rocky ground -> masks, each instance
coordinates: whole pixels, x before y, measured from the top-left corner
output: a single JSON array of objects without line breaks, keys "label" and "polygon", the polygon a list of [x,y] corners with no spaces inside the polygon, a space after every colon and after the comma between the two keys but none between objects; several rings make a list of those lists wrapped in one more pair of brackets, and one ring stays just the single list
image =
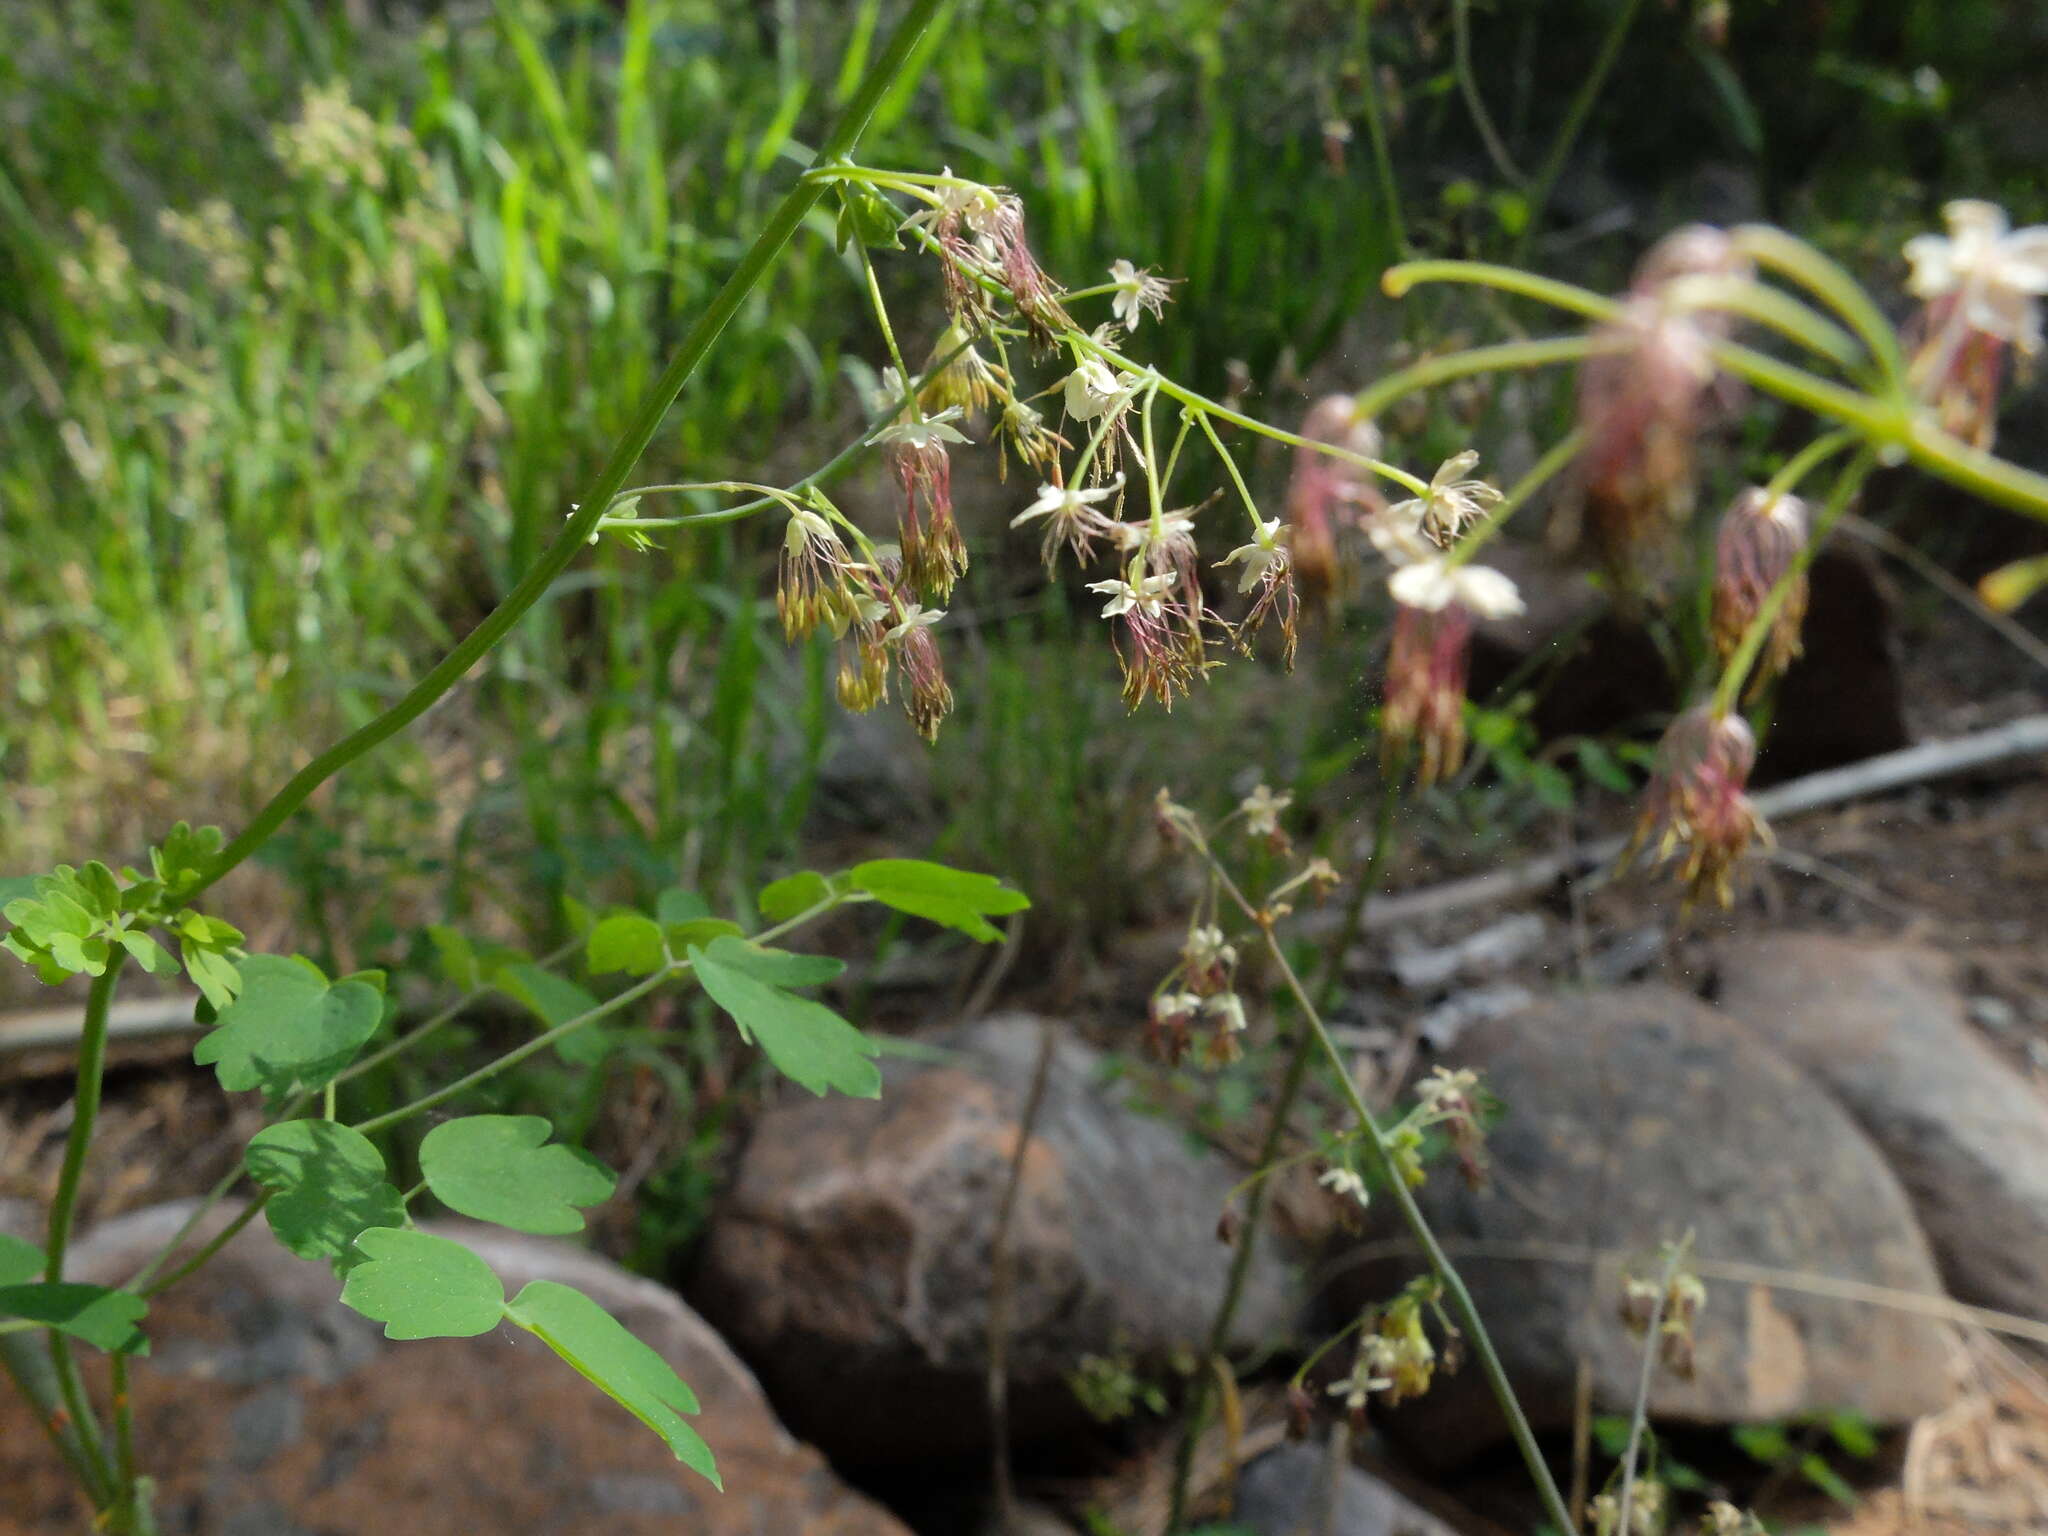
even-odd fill
[{"label": "rocky ground", "polygon": [[[1383,1099],[1429,1065],[1475,1066],[1502,1104],[1485,1192],[1438,1173],[1422,1196],[1490,1321],[1523,1401],[1564,1476],[1580,1451],[1594,1490],[1613,1463],[1609,1433],[1634,1397],[1641,1349],[1616,1320],[1622,1276],[1689,1231],[1706,1291],[1693,1378],[1653,1375],[1649,1415],[1695,1490],[1760,1503],[1782,1527],[1826,1523],[1841,1536],[2048,1531],[2048,1386],[2041,1369],[2048,1259],[2048,774],[2024,761],[1785,819],[1735,913],[1681,921],[1666,889],[1643,878],[1549,882],[1508,902],[1449,907],[1371,932],[1349,956],[1340,1036]],[[918,1058],[892,1060],[880,1103],[788,1096],[753,1116],[702,1251],[664,1286],[558,1242],[482,1237],[506,1277],[570,1273],[657,1347],[697,1389],[730,1492],[716,1497],[548,1353],[503,1337],[394,1346],[335,1304],[331,1279],[254,1234],[237,1239],[214,1271],[157,1307],[135,1394],[167,1533],[370,1532],[407,1509],[406,1531],[980,1532],[990,1529],[990,1317],[1007,1316],[1005,1376],[1021,1503],[1014,1528],[1036,1535],[1160,1530],[1173,1449],[1169,1406],[1185,1389],[1233,1254],[1217,1232],[1259,1126],[1256,1113],[1223,1125],[1129,1051],[1135,1008],[1156,975],[1157,936],[1134,934],[1095,984],[1013,975],[1003,1006],[964,1024],[931,1002]],[[1529,1530],[1533,1512],[1482,1381],[1466,1369],[1327,1451],[1328,1423],[1290,1443],[1280,1382],[1318,1341],[1414,1272],[1415,1259],[1378,1206],[1357,1225],[1303,1165],[1284,1175],[1227,1349],[1246,1376],[1235,1416],[1195,1457],[1203,1513],[1262,1536],[1320,1528],[1348,1536]],[[177,1040],[121,1059],[76,1272],[115,1280],[227,1164],[245,1129],[188,1071]],[[1952,736],[2044,707],[2038,681],[1956,618],[1854,707],[1890,696],[1894,717],[1861,726],[1871,741]],[[25,1223],[48,1191],[65,1125],[62,1080],[25,1055],[0,1061],[0,1210]],[[64,1488],[10,1397],[0,1411],[0,1536],[77,1529]],[[1021,1140],[1003,1294],[990,1294],[998,1213]],[[1397,878],[1414,889],[1462,871],[1411,864]],[[1042,1097],[1027,1141],[1021,1124],[1043,1061]]]}]

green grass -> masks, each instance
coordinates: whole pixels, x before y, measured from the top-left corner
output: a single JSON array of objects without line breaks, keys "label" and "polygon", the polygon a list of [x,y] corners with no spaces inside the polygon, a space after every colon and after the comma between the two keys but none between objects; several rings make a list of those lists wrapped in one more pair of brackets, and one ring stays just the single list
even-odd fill
[{"label": "green grass", "polygon": [[[567,500],[853,79],[891,9],[878,0],[740,8],[704,0],[463,4],[358,32],[341,6],[86,3],[20,11],[0,66],[0,380],[0,647],[1,869],[135,848],[179,813],[233,820],[313,744],[365,719],[508,589],[567,511]],[[1385,306],[1375,280],[1399,245],[1482,255],[1508,246],[1513,193],[1481,159],[1433,10],[1302,0],[1257,8],[1184,0],[1050,0],[1029,12],[963,3],[930,48],[924,84],[885,103],[865,151],[873,163],[955,168],[1021,189],[1046,266],[1085,284],[1121,254],[1185,281],[1145,355],[1218,391],[1241,360],[1259,411],[1288,413],[1287,372],[1326,358],[1332,381],[1361,378],[1382,343],[1502,325],[1464,296]],[[763,601],[774,531],[739,525],[642,555],[605,545],[526,622],[494,663],[392,753],[340,785],[272,858],[322,947],[377,956],[421,917],[484,915],[545,941],[566,891],[640,895],[672,879],[727,893],[793,857],[834,716],[823,655],[785,650]],[[1581,141],[1584,163],[1669,175],[1700,159],[1733,160],[1868,266],[1945,190],[2002,190],[2018,173],[1966,90],[2017,78],[1985,5],[1940,28],[1921,5],[1894,36],[1869,5],[1839,6],[1816,38],[1780,7],[1744,19],[1719,65],[1660,7],[1645,7]],[[1135,768],[1174,740],[1213,744],[1239,717],[1229,691],[1126,736],[1100,640],[1055,593],[1022,621],[990,627],[959,669],[960,742],[940,749],[945,844],[1070,897],[1074,922],[1114,921]],[[844,443],[857,418],[847,362],[879,360],[853,277],[820,218],[673,412],[640,477],[794,476]],[[1551,63],[1590,46],[1614,11],[1587,0],[1537,36],[1509,11],[1474,11],[1474,77],[1523,165],[1535,164],[1566,107]],[[1887,176],[1792,182],[1787,159],[1828,132],[1864,131]],[[1618,269],[1640,232],[1570,249],[1574,274]],[[1441,409],[1408,424],[1417,459],[1467,430]],[[911,349],[937,325],[932,294],[897,293]],[[1245,759],[1210,744],[1174,761],[1221,784]],[[1825,89],[1762,66],[1791,48],[1817,51]],[[1385,182],[1370,150],[1369,103],[1388,130],[1398,179]],[[989,549],[1009,507],[969,510]],[[1908,67],[1923,54],[1948,73],[1931,94]],[[1010,590],[1025,550],[981,586]],[[1060,785],[1071,821],[1032,788]]]}]

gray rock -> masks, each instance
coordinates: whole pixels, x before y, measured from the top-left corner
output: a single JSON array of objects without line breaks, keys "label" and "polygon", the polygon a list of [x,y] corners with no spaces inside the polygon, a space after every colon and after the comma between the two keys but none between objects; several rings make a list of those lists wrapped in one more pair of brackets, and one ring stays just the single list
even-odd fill
[{"label": "gray rock", "polygon": [[[1490,1138],[1495,1178],[1476,1195],[1447,1167],[1432,1173],[1420,1199],[1469,1283],[1525,1409],[1540,1431],[1571,1425],[1576,1361],[1589,1360],[1599,1411],[1626,1411],[1633,1398],[1641,1347],[1619,1324],[1619,1265],[1572,1262],[1588,1248],[1627,1255],[1654,1276],[1658,1244],[1693,1229],[1698,1255],[1939,1293],[1939,1277],[1905,1194],[1875,1148],[1822,1089],[1736,1023],[1681,991],[1650,985],[1555,997],[1522,1015],[1475,1027],[1455,1054],[1506,1107]],[[1825,1408],[1851,1408],[1882,1424],[1911,1419],[1940,1405],[1946,1392],[1945,1350],[1937,1327],[1901,1313],[1709,1278],[1693,1381],[1660,1370],[1649,1402],[1657,1418],[1706,1423],[1746,1422]],[[1390,1416],[1389,1430],[1429,1460],[1448,1464],[1484,1450],[1506,1434],[1479,1370],[1468,1366]],[[1378,1263],[1355,1272],[1344,1299],[1354,1305],[1389,1296],[1415,1266]],[[1393,1215],[1379,1203],[1373,1238],[1393,1235]],[[1477,1240],[1494,1253],[1458,1253]]]},{"label": "gray rock", "polygon": [[[1041,1039],[1040,1020],[1012,1014],[963,1029],[945,1043],[959,1054],[950,1064],[889,1063],[879,1103],[836,1098],[785,1104],[762,1117],[743,1156],[733,1191],[713,1222],[696,1300],[750,1359],[791,1424],[845,1461],[915,1460],[983,1445],[991,1251],[997,1213]],[[1023,1439],[1083,1422],[1064,1377],[1086,1354],[1118,1352],[1153,1361],[1204,1339],[1231,1257],[1214,1235],[1219,1212],[1239,1174],[1167,1122],[1133,1113],[1101,1081],[1101,1058],[1087,1047],[1062,1039],[1026,1158],[1011,1235],[1014,1280],[1010,1358],[1013,1433]],[[1250,1273],[1236,1337],[1242,1346],[1289,1336],[1298,1305],[1284,1245],[1262,1241]]]},{"label": "gray rock", "polygon": [[1952,1289],[1966,1300],[2036,1315],[2048,1266],[2048,1102],[1969,1027],[1948,960],[1929,950],[1897,944],[1877,945],[1817,934],[1777,934],[1732,942],[1719,952],[1721,1003],[1826,1085],[1887,1155],[1913,1198]]},{"label": "gray rock", "polygon": [[1452,1528],[1360,1468],[1348,1465],[1337,1469],[1334,1519],[1324,1523],[1321,1517],[1329,1507],[1330,1471],[1324,1449],[1306,1444],[1288,1444],[1259,1457],[1241,1474],[1229,1523],[1260,1536],[1456,1536]]},{"label": "gray rock", "polygon": [[[304,1531],[329,1536],[471,1536],[478,1531],[653,1536],[682,1529],[732,1536],[908,1536],[896,1519],[837,1481],[818,1454],[782,1429],[749,1373],[712,1330],[670,1292],[573,1246],[460,1223],[428,1225],[465,1241],[489,1262],[511,1293],[537,1277],[574,1285],[604,1306],[673,1365],[703,1403],[695,1424],[715,1451],[728,1492],[721,1494],[676,1463],[659,1439],[529,1335],[508,1327],[478,1338],[389,1343],[372,1322],[340,1306],[328,1267],[292,1258],[259,1223],[237,1236],[208,1267],[155,1301],[144,1325],[155,1348],[132,1372],[141,1462],[158,1481],[157,1516],[163,1536],[275,1536]],[[83,1528],[72,1488],[12,1392],[0,1396],[0,1536],[54,1536]],[[71,1275],[100,1283],[120,1283],[175,1232],[189,1205],[146,1209],[107,1224],[74,1249]]]}]

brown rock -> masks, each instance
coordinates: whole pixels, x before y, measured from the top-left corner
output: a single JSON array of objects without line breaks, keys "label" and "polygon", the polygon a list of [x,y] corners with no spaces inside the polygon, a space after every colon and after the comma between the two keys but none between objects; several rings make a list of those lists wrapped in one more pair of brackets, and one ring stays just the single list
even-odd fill
[{"label": "brown rock", "polygon": [[1719,952],[1720,1003],[1825,1084],[1889,1158],[1910,1193],[1953,1290],[1966,1300],[2036,1316],[2048,1267],[2048,1102],[1971,1029],[1949,960],[1931,950],[1898,944],[1872,944],[1818,934],[1776,934],[1734,941]]},{"label": "brown rock", "polygon": [[[1518,1016],[1481,1025],[1460,1041],[1456,1062],[1475,1067],[1506,1111],[1489,1138],[1496,1177],[1476,1195],[1448,1167],[1432,1173],[1420,1200],[1468,1281],[1527,1413],[1539,1430],[1565,1430],[1572,1421],[1576,1361],[1590,1361],[1599,1412],[1626,1412],[1633,1399],[1642,1346],[1619,1323],[1619,1266],[1561,1262],[1556,1251],[1617,1251],[1654,1278],[1659,1243],[1693,1230],[1697,1255],[1939,1293],[1939,1278],[1906,1196],[1874,1147],[1823,1090],[1731,1019],[1675,989],[1648,985],[1553,998]],[[1935,1326],[1905,1314],[1708,1277],[1693,1381],[1660,1370],[1649,1403],[1656,1418],[1707,1423],[1755,1421],[1826,1408],[1850,1408],[1881,1424],[1906,1420],[1936,1408],[1945,1397],[1944,1345]],[[1506,1434],[1480,1372],[1469,1366],[1392,1415],[1390,1429],[1428,1458],[1447,1464],[1483,1450]],[[1387,1296],[1414,1267],[1370,1266],[1348,1291],[1352,1304]],[[1391,1236],[1392,1213],[1381,1211],[1375,1237]],[[1475,1239],[1496,1252],[1460,1254]]]},{"label": "brown rock", "polygon": [[[714,1332],[668,1291],[568,1245],[459,1223],[433,1228],[460,1237],[492,1264],[511,1293],[533,1278],[553,1278],[586,1291],[665,1357],[700,1396],[703,1412],[694,1422],[716,1453],[727,1491],[722,1494],[678,1464],[658,1438],[530,1336],[508,1326],[482,1338],[388,1343],[377,1325],[340,1306],[329,1269],[287,1255],[259,1224],[235,1238],[207,1268],[158,1299],[145,1322],[154,1352],[132,1370],[140,1459],[158,1484],[156,1511],[162,1536],[427,1536],[718,1533],[728,1536],[908,1536],[896,1519],[838,1482],[817,1452],[793,1440],[773,1416],[751,1376]],[[0,1394],[0,1536],[69,1536],[83,1525],[70,1485],[13,1393]],[[73,1277],[118,1284],[175,1231],[188,1206],[157,1206],[110,1223],[74,1251]]]},{"label": "brown rock", "polygon": [[[763,1116],[744,1155],[735,1187],[713,1225],[697,1300],[752,1362],[790,1423],[846,1461],[923,1458],[983,1445],[991,1251],[996,1217],[1041,1039],[1040,1020],[1010,1015],[969,1027],[947,1041],[959,1059],[944,1065],[891,1064],[879,1103],[836,1098],[787,1104]],[[1219,1212],[1238,1174],[1168,1123],[1130,1112],[1100,1082],[1100,1057],[1077,1042],[1058,1043],[1036,1132],[1026,1152],[1011,1237],[1015,1279],[1009,1359],[1013,1432],[1023,1438],[1083,1422],[1064,1377],[1085,1354],[1123,1352],[1151,1360],[1204,1339],[1231,1257],[1214,1236]],[[1297,1307],[1281,1243],[1262,1242],[1247,1283],[1237,1337],[1246,1344],[1288,1335]]]}]

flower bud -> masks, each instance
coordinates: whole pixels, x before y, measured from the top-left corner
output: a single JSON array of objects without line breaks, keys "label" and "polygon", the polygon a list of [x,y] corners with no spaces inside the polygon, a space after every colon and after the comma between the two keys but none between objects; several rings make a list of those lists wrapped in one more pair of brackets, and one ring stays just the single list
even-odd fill
[{"label": "flower bud", "polygon": [[1755,738],[1740,715],[1718,715],[1711,705],[1701,705],[1677,717],[1660,742],[1644,808],[1623,863],[1655,838],[1654,859],[1665,863],[1684,850],[1680,876],[1687,889],[1686,907],[1709,894],[1723,907],[1732,905],[1732,871],[1752,840],[1770,836],[1745,791],[1756,753]]},{"label": "flower bud", "polygon": [[[1724,663],[1734,654],[1750,624],[1755,620],[1775,586],[1791,570],[1808,534],[1805,504],[1790,494],[1775,496],[1755,487],[1739,495],[1724,514],[1717,539],[1711,627],[1714,646]],[[1808,601],[1808,581],[1803,571],[1796,574],[1773,620],[1768,639],[1752,678],[1752,689],[1782,672],[1800,652],[1800,632]]]}]

